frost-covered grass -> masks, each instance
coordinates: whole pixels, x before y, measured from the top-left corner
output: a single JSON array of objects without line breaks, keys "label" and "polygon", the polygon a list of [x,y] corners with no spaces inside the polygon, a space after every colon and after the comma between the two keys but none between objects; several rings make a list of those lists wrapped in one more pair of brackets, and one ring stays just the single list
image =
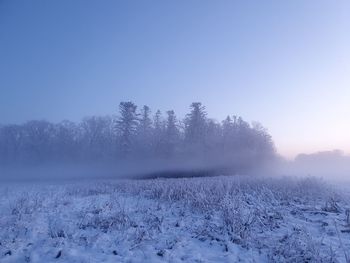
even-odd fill
[{"label": "frost-covered grass", "polygon": [[346,194],[316,178],[269,178],[238,176],[223,177],[138,180],[100,181],[30,185],[26,184],[1,186],[0,191],[0,262],[348,262],[350,255],[350,208]]}]

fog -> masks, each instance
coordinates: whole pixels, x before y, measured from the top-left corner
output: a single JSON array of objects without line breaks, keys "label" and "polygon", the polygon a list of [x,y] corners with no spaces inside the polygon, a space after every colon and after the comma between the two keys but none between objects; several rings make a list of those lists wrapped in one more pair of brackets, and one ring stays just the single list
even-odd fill
[{"label": "fog", "polygon": [[291,162],[278,155],[271,136],[261,124],[255,122],[251,124],[234,115],[229,115],[221,122],[208,117],[205,107],[199,102],[192,103],[189,108],[189,113],[180,121],[173,110],[167,111],[164,117],[159,110],[152,114],[150,108],[146,105],[139,109],[133,102],[120,102],[118,116],[94,116],[85,118],[79,123],[65,121],[58,123],[33,120],[20,125],[7,124],[0,127],[0,180],[13,181],[48,180],[72,180],[81,179],[179,177],[243,174],[252,175],[269,175],[318,176],[330,179],[347,179],[350,172],[350,157],[338,150],[308,154],[300,154]]},{"label": "fog", "polygon": [[231,160],[226,159],[223,154],[222,158],[218,155],[214,158],[207,159],[195,158],[181,158],[145,160],[141,159],[117,161],[114,163],[108,162],[74,163],[60,163],[20,165],[9,165],[0,167],[0,180],[4,181],[8,181],[57,180],[96,179],[115,179],[136,178],[141,179],[146,178],[169,177],[183,177],[206,176],[222,175],[241,174],[254,174],[266,171],[267,163],[261,164],[250,164],[241,157]]},{"label": "fog", "polygon": [[281,174],[303,176],[313,176],[322,177],[328,180],[339,181],[350,181],[350,156],[346,154],[340,150],[332,150],[330,151],[326,151],[318,152],[310,154],[301,154],[297,155],[295,159],[291,161],[284,161],[280,162],[278,170]]},{"label": "fog", "polygon": [[48,179],[52,180],[82,178],[150,178],[160,176],[190,176],[249,173],[259,170],[276,157],[276,151],[271,137],[265,128],[259,123],[248,123],[240,117],[233,115],[228,115],[226,119],[221,122],[208,117],[205,106],[198,102],[192,103],[189,108],[189,112],[184,119],[179,120],[173,110],[166,111],[165,116],[158,110],[152,115],[150,108],[146,105],[139,109],[133,102],[120,102],[118,116],[94,116],[85,118],[79,123],[65,121],[58,123],[52,123],[45,121],[32,120],[20,125],[14,125],[10,124],[0,127],[0,164],[1,178],[7,180],[15,180]]},{"label": "fog", "polygon": [[[235,156],[223,152],[210,155],[203,156],[203,155],[166,158],[145,158],[117,160],[113,162],[102,161],[98,162],[89,162],[69,163],[59,162],[55,163],[17,164],[6,165],[0,166],[0,180],[5,181],[50,181],[86,179],[120,179],[133,178],[141,179],[163,177],[184,177],[207,176],[241,174],[257,174],[267,170],[269,163],[267,160],[263,162],[256,157],[243,154]],[[254,163],[250,162],[255,159]]]}]

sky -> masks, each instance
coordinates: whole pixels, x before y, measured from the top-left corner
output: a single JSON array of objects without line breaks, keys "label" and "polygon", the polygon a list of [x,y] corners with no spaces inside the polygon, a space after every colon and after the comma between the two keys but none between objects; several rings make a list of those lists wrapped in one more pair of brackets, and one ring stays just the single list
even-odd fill
[{"label": "sky", "polygon": [[341,149],[350,154],[350,0],[327,1],[321,0],[260,1],[190,0],[168,1],[160,0],[140,1],[38,0],[29,1],[0,0],[0,124],[21,123],[31,119],[43,119],[56,122],[66,119],[77,121],[86,116],[116,114],[119,102],[130,100],[141,106],[147,103],[154,111],[174,109],[179,117],[184,117],[192,101],[201,101],[206,107],[210,116],[220,121],[229,114],[239,115],[248,121],[259,121],[268,129],[274,140],[279,153],[287,157],[292,157],[301,152],[309,153],[326,150]]}]

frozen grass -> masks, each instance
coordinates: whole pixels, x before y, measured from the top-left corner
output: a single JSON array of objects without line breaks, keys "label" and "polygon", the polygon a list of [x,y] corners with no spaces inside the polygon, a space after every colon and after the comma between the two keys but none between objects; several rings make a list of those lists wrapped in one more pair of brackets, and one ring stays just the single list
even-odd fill
[{"label": "frozen grass", "polygon": [[239,176],[224,177],[138,180],[108,181],[45,185],[15,185],[3,186],[0,190],[0,262],[6,262],[346,262],[350,249],[349,205],[346,196],[317,178],[263,178]]}]

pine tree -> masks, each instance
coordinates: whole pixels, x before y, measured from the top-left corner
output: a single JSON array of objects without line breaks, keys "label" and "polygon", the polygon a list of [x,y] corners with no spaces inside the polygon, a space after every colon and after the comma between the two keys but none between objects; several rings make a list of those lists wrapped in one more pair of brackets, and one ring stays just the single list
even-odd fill
[{"label": "pine tree", "polygon": [[149,156],[150,151],[152,147],[153,142],[152,141],[152,121],[150,117],[151,111],[149,107],[145,105],[144,105],[140,113],[140,118],[139,123],[137,127],[137,138],[136,146],[137,154],[141,156]]},{"label": "pine tree", "polygon": [[232,120],[230,116],[227,116],[225,120],[222,123],[222,144],[223,150],[226,150],[232,148],[234,143],[234,136],[235,122],[233,121]]},{"label": "pine tree", "polygon": [[191,112],[186,116],[185,125],[185,138],[187,143],[192,144],[200,144],[204,143],[206,126],[207,118],[206,119],[207,112],[206,114],[205,107],[199,102],[195,102],[190,105]]},{"label": "pine tree", "polygon": [[141,116],[139,124],[139,129],[140,133],[141,133],[146,136],[149,136],[150,132],[152,128],[152,121],[150,117],[151,111],[149,107],[145,105],[144,105],[141,111]]},{"label": "pine tree", "polygon": [[162,124],[162,117],[160,109],[159,111],[158,109],[154,117],[154,127],[156,131],[160,131],[161,130],[163,125]]},{"label": "pine tree", "polygon": [[174,110],[170,110],[168,111],[167,112],[166,133],[165,140],[165,152],[167,156],[171,156],[175,151],[177,144],[178,146],[179,140],[179,131],[177,127],[177,121]]},{"label": "pine tree", "polygon": [[120,115],[116,123],[116,127],[119,133],[120,137],[119,136],[122,154],[124,157],[129,155],[131,151],[133,141],[138,123],[138,115],[136,112],[137,106],[132,102],[121,102],[119,106],[119,109]]},{"label": "pine tree", "polygon": [[159,111],[158,109],[154,116],[153,121],[153,125],[152,142],[153,154],[155,154],[157,156],[161,156],[163,150],[165,133],[165,125],[162,116],[160,109]]}]

